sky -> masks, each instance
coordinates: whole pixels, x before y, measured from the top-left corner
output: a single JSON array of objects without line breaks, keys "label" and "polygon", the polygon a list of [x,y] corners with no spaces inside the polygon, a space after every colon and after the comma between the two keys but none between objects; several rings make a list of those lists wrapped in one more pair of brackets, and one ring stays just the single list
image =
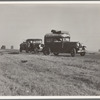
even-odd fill
[{"label": "sky", "polygon": [[0,4],[0,48],[2,45],[6,45],[7,48],[10,48],[12,44],[13,45],[15,49],[19,49],[19,45],[24,41],[29,38],[40,38],[44,40],[44,36],[46,33],[50,33],[52,29],[66,31],[68,31],[71,36],[71,41],[78,41],[87,47],[87,50],[94,51],[98,51],[99,48],[100,50],[100,4],[81,4],[83,3],[77,4],[44,4],[40,3],[42,4]]}]

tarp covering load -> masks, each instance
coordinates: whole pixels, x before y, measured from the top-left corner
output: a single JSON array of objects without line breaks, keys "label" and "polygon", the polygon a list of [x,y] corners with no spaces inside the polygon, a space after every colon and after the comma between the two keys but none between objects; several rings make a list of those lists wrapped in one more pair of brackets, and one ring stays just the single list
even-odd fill
[{"label": "tarp covering load", "polygon": [[68,32],[64,31],[51,30],[51,33],[46,34],[45,36],[48,37],[57,37],[55,36],[59,37],[57,36],[62,37],[69,37],[70,39],[70,34]]},{"label": "tarp covering load", "polygon": [[56,30],[52,30],[50,31],[54,34],[70,34],[66,31],[60,31]]}]

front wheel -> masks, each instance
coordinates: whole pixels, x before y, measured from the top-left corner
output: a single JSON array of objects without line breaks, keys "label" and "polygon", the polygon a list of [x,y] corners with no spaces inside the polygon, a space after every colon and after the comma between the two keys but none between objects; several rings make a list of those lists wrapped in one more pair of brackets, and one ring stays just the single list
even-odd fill
[{"label": "front wheel", "polygon": [[76,54],[76,49],[74,47],[71,51],[71,55],[73,58]]},{"label": "front wheel", "polygon": [[43,54],[45,55],[49,55],[50,53],[50,48],[48,48],[44,47],[43,50]]},{"label": "front wheel", "polygon": [[34,53],[39,53],[39,52],[38,48],[35,48],[34,51]]},{"label": "front wheel", "polygon": [[87,53],[83,52],[79,54],[82,56],[86,56],[84,55]]}]

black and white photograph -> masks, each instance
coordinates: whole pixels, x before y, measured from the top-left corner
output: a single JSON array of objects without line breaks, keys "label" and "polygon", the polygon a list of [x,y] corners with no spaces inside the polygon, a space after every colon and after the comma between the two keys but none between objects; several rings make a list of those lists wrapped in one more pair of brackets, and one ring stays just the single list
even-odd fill
[{"label": "black and white photograph", "polygon": [[96,96],[96,97],[100,96],[100,2],[92,2],[87,1],[79,2],[55,1],[43,2],[38,1],[36,2],[14,2],[16,1],[10,2],[0,2],[0,96],[33,96],[31,97],[38,96],[58,96],[62,97],[62,96],[66,97],[73,96]]}]

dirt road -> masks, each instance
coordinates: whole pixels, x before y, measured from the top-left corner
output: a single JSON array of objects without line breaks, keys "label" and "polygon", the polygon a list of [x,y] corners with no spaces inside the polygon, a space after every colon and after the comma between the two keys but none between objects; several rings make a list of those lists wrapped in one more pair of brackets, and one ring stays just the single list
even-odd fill
[{"label": "dirt road", "polygon": [[100,54],[89,54],[83,57],[82,57],[78,55],[75,57],[70,57],[70,55],[63,55],[55,56],[51,55],[49,56],[45,56],[42,54],[37,54],[39,55],[33,54],[24,54],[26,53],[16,54],[12,53],[8,54],[9,52],[0,51],[0,95],[12,96],[15,95],[22,95],[29,96],[27,95],[36,96],[92,96],[100,96]]}]

